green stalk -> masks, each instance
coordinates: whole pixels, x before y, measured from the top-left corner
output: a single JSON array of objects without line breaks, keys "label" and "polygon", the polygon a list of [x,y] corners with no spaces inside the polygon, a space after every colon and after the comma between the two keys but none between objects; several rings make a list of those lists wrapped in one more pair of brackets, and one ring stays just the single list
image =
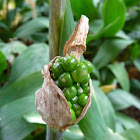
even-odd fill
[{"label": "green stalk", "polygon": [[54,58],[54,57],[59,55],[59,47],[60,41],[61,25],[64,14],[65,4],[65,0],[50,0],[50,4],[48,5],[50,5],[49,14],[49,38],[50,54],[50,59]]},{"label": "green stalk", "polygon": [[[61,32],[61,24],[63,19],[65,6],[65,0],[50,0],[49,5],[50,6],[49,9],[49,39],[50,55],[50,60],[54,58],[54,57],[59,55],[60,36]],[[48,126],[47,127],[46,136],[46,140],[62,140],[63,134],[65,132],[63,132],[58,129],[52,128]]]},{"label": "green stalk", "polygon": [[64,132],[65,131],[62,131],[58,129],[57,129],[47,126],[47,136],[46,140],[62,140],[62,139]]}]

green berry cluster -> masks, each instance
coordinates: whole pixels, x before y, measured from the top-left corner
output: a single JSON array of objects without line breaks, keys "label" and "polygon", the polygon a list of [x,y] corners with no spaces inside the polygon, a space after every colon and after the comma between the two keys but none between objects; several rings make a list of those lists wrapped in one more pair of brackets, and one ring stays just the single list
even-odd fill
[{"label": "green berry cluster", "polygon": [[88,100],[89,89],[89,85],[90,73],[91,73],[93,69],[93,64],[92,66],[91,62],[85,60],[81,62],[77,62],[77,60],[72,56],[64,56],[66,57],[61,57],[56,59],[52,65],[51,68],[51,76],[53,80],[54,80],[56,84],[63,92],[68,102],[68,103],[73,121],[74,122],[76,121],[77,117],[79,117],[82,111]]}]

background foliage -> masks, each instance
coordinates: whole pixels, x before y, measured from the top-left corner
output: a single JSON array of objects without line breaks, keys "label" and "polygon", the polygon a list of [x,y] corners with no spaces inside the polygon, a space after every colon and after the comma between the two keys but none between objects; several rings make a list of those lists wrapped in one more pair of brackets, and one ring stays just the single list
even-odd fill
[{"label": "background foliage", "polygon": [[[62,55],[63,48],[65,43],[69,38],[77,22],[82,14],[86,15],[89,19],[89,33],[87,39],[87,49],[84,54],[84,58],[89,60],[93,63],[94,67],[92,74],[91,74],[94,90],[92,98],[92,104],[85,117],[76,125],[69,128],[64,135],[64,140],[115,140],[140,140],[140,134],[139,132],[140,128],[140,74],[140,0],[73,0],[65,0],[65,11],[62,23],[59,54]],[[37,89],[41,87],[43,81],[40,71],[45,64],[49,63],[49,47],[48,43],[49,39],[48,35],[49,23],[49,1],[39,0],[34,1],[30,0],[0,0],[0,140],[38,140],[36,139],[44,140],[46,131],[45,124],[41,119],[34,105],[34,94]]]}]

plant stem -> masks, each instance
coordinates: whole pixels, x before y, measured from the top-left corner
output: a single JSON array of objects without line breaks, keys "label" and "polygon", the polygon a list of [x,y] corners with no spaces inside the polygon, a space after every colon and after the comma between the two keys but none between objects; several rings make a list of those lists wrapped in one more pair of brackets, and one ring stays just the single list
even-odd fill
[{"label": "plant stem", "polygon": [[47,126],[47,133],[46,140],[62,140],[62,139],[64,132],[65,131],[59,131],[61,130],[57,129]]},{"label": "plant stem", "polygon": [[[65,0],[50,0],[49,5],[49,38],[50,54],[50,60],[54,58],[54,57],[59,55],[60,36],[61,32],[61,24],[63,19],[65,6]],[[63,136],[63,132],[57,129],[52,128],[48,126],[47,127],[47,132],[46,130],[47,137],[46,135],[46,140],[61,140]]]},{"label": "plant stem", "polygon": [[64,14],[65,4],[65,0],[50,0],[50,4],[48,5],[50,5],[49,14],[49,38],[50,54],[50,59],[54,58],[54,57],[59,55],[59,47],[60,41],[61,25]]}]

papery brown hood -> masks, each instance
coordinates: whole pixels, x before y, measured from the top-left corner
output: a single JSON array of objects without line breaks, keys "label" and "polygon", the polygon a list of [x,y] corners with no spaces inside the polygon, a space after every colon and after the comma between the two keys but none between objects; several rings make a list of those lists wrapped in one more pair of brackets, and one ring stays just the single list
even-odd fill
[{"label": "papery brown hood", "polygon": [[[60,57],[58,56],[57,56],[47,65],[45,65],[43,70],[41,72],[43,76],[44,80],[44,81],[42,86],[43,87],[36,91],[35,96],[35,103],[36,107],[42,118],[44,122],[46,122],[47,125],[51,127],[61,129],[59,130],[64,130],[70,126],[73,125],[73,121],[71,115],[68,103],[62,91],[55,83],[51,77],[50,73],[51,69],[51,67],[56,58]],[[64,53],[67,54],[69,50],[74,51],[74,55],[76,54],[80,55],[78,57],[84,52],[86,48],[85,43],[86,45],[86,39],[88,31],[88,19],[84,16],[82,16],[73,33],[68,42],[67,40],[67,42],[64,49]],[[83,110],[81,114],[77,119],[75,123],[78,123],[85,115],[91,103],[92,85],[91,79],[90,78],[89,85],[89,96],[88,101]],[[77,49],[74,49],[74,45],[70,45],[75,43],[75,45],[80,45]],[[80,48],[80,46],[82,46],[83,49]],[[81,39],[78,39],[78,35],[79,37]],[[80,40],[83,38],[83,39],[81,42]],[[78,40],[78,42],[75,41]],[[68,48],[68,49],[65,48],[69,47]],[[76,51],[79,50],[80,49],[80,51]],[[81,51],[82,49],[82,53]]]}]

